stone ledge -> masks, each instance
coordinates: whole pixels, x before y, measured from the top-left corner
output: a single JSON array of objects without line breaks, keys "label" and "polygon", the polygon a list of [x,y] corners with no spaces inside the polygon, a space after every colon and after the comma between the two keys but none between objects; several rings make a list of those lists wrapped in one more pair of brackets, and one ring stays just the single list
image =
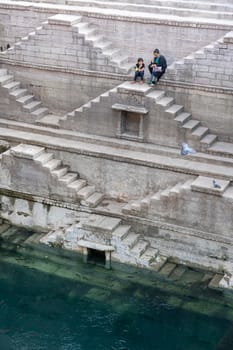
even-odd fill
[{"label": "stone ledge", "polygon": [[214,178],[206,177],[202,176],[198,176],[198,177],[191,185],[191,189],[194,191],[205,193],[212,195],[222,196],[225,191],[230,184],[230,181],[220,180],[222,179],[217,179],[217,183],[222,187],[218,188],[215,188],[213,185]]},{"label": "stone ledge", "polygon": [[81,17],[79,16],[70,15],[62,14],[57,14],[48,18],[48,24],[55,25],[71,26],[80,22],[81,21]]},{"label": "stone ledge", "polygon": [[98,243],[86,240],[80,240],[77,242],[78,246],[82,247],[96,250],[101,251],[113,251],[115,250],[113,246],[109,245],[105,245]]},{"label": "stone ledge", "polygon": [[221,29],[227,31],[232,30],[233,26],[229,20],[224,22],[224,20],[213,20],[206,18],[201,18],[170,16],[166,15],[146,14],[140,12],[103,9],[99,9],[94,7],[89,8],[81,6],[77,6],[73,7],[68,5],[45,3],[39,3],[10,1],[0,1],[0,8],[6,9],[27,10],[38,12],[48,13],[49,16],[52,13],[58,14],[59,13],[75,14],[94,18],[105,19],[107,18],[112,20],[128,22],[163,25],[169,26],[197,28],[214,29]]},{"label": "stone ledge", "polygon": [[42,153],[44,152],[45,148],[31,145],[24,144],[20,144],[10,149],[10,153],[14,156],[20,158],[30,159],[33,160],[37,157]]},{"label": "stone ledge", "polygon": [[138,114],[144,115],[148,113],[148,110],[146,109],[147,108],[134,106],[121,104],[115,103],[117,104],[112,105],[112,109],[120,111],[124,111],[131,112]]}]

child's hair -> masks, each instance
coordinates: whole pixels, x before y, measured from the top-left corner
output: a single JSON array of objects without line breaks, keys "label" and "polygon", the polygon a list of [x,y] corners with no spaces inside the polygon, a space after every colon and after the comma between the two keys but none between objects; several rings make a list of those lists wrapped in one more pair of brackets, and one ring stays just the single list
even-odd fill
[{"label": "child's hair", "polygon": [[138,58],[137,62],[142,61],[143,63],[143,58],[139,57],[141,58]]}]

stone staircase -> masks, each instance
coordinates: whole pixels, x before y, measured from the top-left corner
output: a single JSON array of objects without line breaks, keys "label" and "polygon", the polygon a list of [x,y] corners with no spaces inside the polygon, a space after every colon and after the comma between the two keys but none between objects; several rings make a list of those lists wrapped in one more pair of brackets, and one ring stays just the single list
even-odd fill
[{"label": "stone staircase", "polygon": [[[166,79],[170,79],[178,81],[215,86],[233,89],[232,81],[229,80],[229,76],[231,76],[233,71],[232,64],[233,32],[229,32],[223,36],[223,37],[192,53],[180,60],[176,61],[167,68],[166,75]],[[213,67],[213,62],[215,62],[215,67]]]},{"label": "stone staircase", "polygon": [[164,110],[165,115],[176,123],[179,129],[179,136],[180,140],[185,140],[192,146],[198,150],[204,151],[214,143],[217,139],[217,135],[211,133],[211,131],[206,127],[202,126],[201,122],[193,118],[191,114],[185,111],[183,106],[176,104],[174,98],[167,96],[166,95],[165,91],[155,90],[156,91],[149,92],[146,96],[151,99]]},{"label": "stone staircase", "polygon": [[[128,74],[133,64],[129,62],[128,57],[122,54],[120,49],[115,49],[112,43],[103,36],[100,29],[97,25],[91,24],[84,22],[82,16],[77,16],[61,14],[57,14],[48,18],[48,21],[44,22],[41,27],[36,28],[34,32],[31,32],[8,50],[0,53],[0,56],[17,61],[22,61],[25,63],[43,65],[43,64],[56,66],[65,68],[90,70],[94,71],[112,73]],[[63,32],[61,36],[61,29]]]},{"label": "stone staircase", "polygon": [[10,153],[15,157],[24,158],[29,159],[34,162],[35,166],[38,166],[42,168],[42,171],[45,170],[49,177],[48,181],[55,184],[54,185],[55,188],[62,193],[62,191],[65,192],[66,196],[74,202],[78,201],[81,205],[89,207],[96,207],[104,198],[104,194],[97,192],[94,185],[88,185],[86,180],[80,178],[78,173],[70,171],[69,166],[63,164],[62,161],[56,158],[53,153],[47,152],[45,148],[41,147],[24,144],[21,144],[17,146],[10,149]]},{"label": "stone staircase", "polygon": [[[76,251],[75,247],[63,249],[61,255],[61,250],[63,241],[61,238],[66,235],[65,233],[70,231],[76,226],[74,225],[49,232],[48,234],[28,231],[26,229],[15,227],[5,223],[0,223],[0,247],[1,251],[20,254],[18,258],[20,261],[31,257],[37,261],[40,261],[40,265],[46,264],[49,269],[48,263],[65,264],[69,266],[73,265],[73,259],[78,257],[67,250],[68,249],[73,250],[74,254]],[[145,250],[145,243],[142,244],[142,250],[138,249],[136,244],[133,248],[135,251],[137,256],[141,254],[140,260],[142,264],[141,267],[145,267],[157,272],[161,277],[187,285],[199,283],[213,289],[226,288],[226,286],[221,283],[223,279],[223,274],[211,272],[199,271],[184,265],[177,264],[167,260],[164,256],[159,256],[156,249],[149,247]],[[121,232],[129,230],[128,229],[127,225],[120,225],[118,228],[118,234],[121,227]],[[127,235],[125,235],[125,240],[126,242]],[[141,240],[137,240],[138,244]],[[2,253],[0,257],[4,257]],[[120,234],[118,238],[123,235]]]},{"label": "stone staircase", "polygon": [[4,118],[6,115],[11,119],[17,119],[15,120],[31,123],[36,123],[42,118],[49,118],[50,123],[53,127],[57,127],[57,121],[59,117],[53,114],[49,113],[48,108],[42,105],[42,102],[36,99],[34,95],[32,94],[26,89],[21,86],[21,83],[15,80],[13,75],[6,69],[0,69],[0,83],[1,95],[6,96],[7,100],[9,100],[9,104],[12,106],[9,110],[9,105],[4,106],[3,102],[1,102],[1,113]]},{"label": "stone staircase", "polygon": [[102,106],[107,104],[109,99],[109,98],[116,93],[117,93],[117,88],[113,88],[104,93],[97,97],[89,101],[80,107],[71,112],[66,114],[64,117],[60,118],[59,123],[59,124],[61,128],[67,128],[68,124],[70,129],[77,129],[78,125],[76,125],[80,119],[86,119],[89,113],[93,115],[97,113],[101,113]]},{"label": "stone staircase", "polygon": [[[189,144],[197,150],[205,150],[212,145],[217,139],[217,135],[211,133],[211,131],[206,127],[202,126],[201,122],[193,118],[191,114],[185,111],[183,106],[176,104],[174,98],[167,96],[165,91],[160,90],[156,90],[147,86],[146,84],[141,85],[137,84],[137,86],[130,84],[130,82],[125,82],[90,101],[74,111],[61,118],[59,123],[61,128],[75,130],[87,133],[91,133],[90,128],[91,118],[94,118],[99,115],[110,115],[112,112],[112,104],[121,100],[121,95],[132,91],[132,96],[135,94],[141,94],[145,96],[145,105],[149,105],[148,110],[153,109],[155,105],[158,107],[167,119],[170,127],[173,121],[177,127],[179,135],[177,137],[181,141],[175,145],[179,147],[181,143],[186,140]],[[102,131],[105,127],[104,122],[101,126]]]},{"label": "stone staircase", "polygon": [[178,182],[177,184],[169,186],[164,189],[159,189],[156,193],[150,194],[144,198],[130,202],[124,207],[122,209],[123,214],[131,215],[146,216],[148,215],[148,211],[150,207],[156,207],[158,213],[165,214],[164,209],[162,206],[163,201],[171,201],[175,197],[179,197],[183,192],[187,190],[191,190],[191,185],[195,179],[191,178],[184,182]]}]

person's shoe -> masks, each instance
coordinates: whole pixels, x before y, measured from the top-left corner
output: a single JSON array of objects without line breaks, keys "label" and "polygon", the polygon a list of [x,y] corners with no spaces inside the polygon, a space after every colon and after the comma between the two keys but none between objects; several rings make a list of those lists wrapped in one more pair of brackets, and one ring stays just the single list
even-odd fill
[{"label": "person's shoe", "polygon": [[152,83],[151,79],[150,81],[149,79],[148,84],[151,85]]},{"label": "person's shoe", "polygon": [[137,82],[133,80],[132,82],[131,80],[131,84],[135,84]]}]

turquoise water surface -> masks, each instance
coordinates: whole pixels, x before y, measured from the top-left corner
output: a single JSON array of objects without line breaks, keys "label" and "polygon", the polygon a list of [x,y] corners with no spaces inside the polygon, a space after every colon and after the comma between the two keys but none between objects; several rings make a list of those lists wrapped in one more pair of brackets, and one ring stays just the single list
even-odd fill
[{"label": "turquoise water surface", "polygon": [[108,271],[92,265],[79,264],[67,267],[44,261],[12,254],[1,251],[0,258],[0,350],[16,349],[21,350],[149,350],[233,350],[231,313],[226,312],[232,309],[229,301],[224,301],[223,294],[209,291],[198,286],[192,288],[157,279],[156,276],[148,275],[143,276],[136,272],[126,273],[114,271]]}]

